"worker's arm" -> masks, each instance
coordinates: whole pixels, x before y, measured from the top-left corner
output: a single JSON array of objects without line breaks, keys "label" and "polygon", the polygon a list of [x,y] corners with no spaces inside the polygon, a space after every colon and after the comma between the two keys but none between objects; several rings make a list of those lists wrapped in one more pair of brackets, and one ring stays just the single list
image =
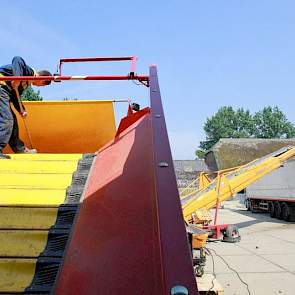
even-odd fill
[{"label": "worker's arm", "polygon": [[[16,76],[34,76],[34,72],[32,68],[28,66],[22,58],[18,56],[17,56],[13,58],[12,63],[12,67],[13,75]],[[16,99],[12,99],[12,102],[17,111],[24,117],[27,115],[24,106],[20,100],[16,97]],[[27,85],[22,85],[22,87],[19,87],[21,83],[20,81],[12,81],[12,86],[15,92],[16,96],[17,96],[21,95],[23,89],[24,89],[28,86],[26,81],[21,84],[25,83]],[[20,91],[21,89],[21,93],[19,93]]]}]

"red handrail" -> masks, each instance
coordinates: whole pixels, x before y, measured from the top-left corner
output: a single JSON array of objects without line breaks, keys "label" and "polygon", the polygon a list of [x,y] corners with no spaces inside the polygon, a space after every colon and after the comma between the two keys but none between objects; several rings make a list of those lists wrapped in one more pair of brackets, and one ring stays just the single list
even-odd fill
[{"label": "red handrail", "polygon": [[99,75],[89,76],[82,75],[84,76],[0,76],[0,81],[32,81],[30,82],[37,81],[57,81],[78,80],[131,80],[146,81],[150,80],[148,75],[117,75],[103,76]]},{"label": "red handrail", "polygon": [[64,58],[60,59],[59,64],[59,74],[61,77],[62,73],[61,69],[63,63],[84,62],[95,62],[114,61],[131,61],[130,75],[132,76],[135,75],[136,70],[137,58],[136,56],[130,56],[128,57],[94,57],[74,58]]}]

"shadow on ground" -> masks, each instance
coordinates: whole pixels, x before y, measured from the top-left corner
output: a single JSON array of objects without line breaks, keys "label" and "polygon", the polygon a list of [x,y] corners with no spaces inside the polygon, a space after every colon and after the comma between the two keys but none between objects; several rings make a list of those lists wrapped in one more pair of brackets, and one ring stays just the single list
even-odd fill
[{"label": "shadow on ground", "polygon": [[230,211],[252,218],[252,220],[236,223],[234,224],[240,228],[245,228],[253,225],[256,224],[264,222],[283,224],[287,224],[285,225],[291,224],[295,224],[295,222],[288,222],[274,218],[269,217],[269,213],[261,212],[254,213],[250,211],[248,211],[244,209],[232,209],[228,208]]}]

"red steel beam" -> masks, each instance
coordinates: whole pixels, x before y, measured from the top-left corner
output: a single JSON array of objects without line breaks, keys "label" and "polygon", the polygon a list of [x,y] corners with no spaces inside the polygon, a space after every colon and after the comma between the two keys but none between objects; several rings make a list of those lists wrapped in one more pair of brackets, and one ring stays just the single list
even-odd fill
[{"label": "red steel beam", "polygon": [[135,74],[136,72],[137,58],[136,56],[133,56],[131,62],[131,66],[130,73],[131,73]]},{"label": "red steel beam", "polygon": [[136,75],[132,76],[128,75],[108,76],[102,76],[99,75],[95,76],[0,76],[0,81],[31,81],[29,82],[38,81],[58,81],[79,80],[130,80],[147,81],[149,80],[149,76],[145,75]]},{"label": "red steel beam", "polygon": [[178,191],[173,162],[167,131],[158,79],[156,66],[150,66],[150,89],[151,117],[152,127],[155,171],[158,217],[162,255],[162,264],[165,281],[165,294],[171,294],[173,286],[178,285],[187,288],[189,294],[198,294],[195,276],[193,270],[191,253],[186,236],[186,231],[183,217],[181,204]]},{"label": "red steel beam", "polygon": [[60,63],[73,62],[84,62],[101,61],[124,61],[131,60],[135,57],[133,56],[129,57],[93,57],[75,58],[62,58],[60,59]]}]

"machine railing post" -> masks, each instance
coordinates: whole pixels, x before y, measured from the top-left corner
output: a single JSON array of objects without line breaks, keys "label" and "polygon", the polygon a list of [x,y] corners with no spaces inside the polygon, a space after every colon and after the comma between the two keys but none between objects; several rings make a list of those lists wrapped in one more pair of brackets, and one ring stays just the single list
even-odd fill
[{"label": "machine railing post", "polygon": [[220,193],[222,181],[222,177],[223,175],[222,173],[218,173],[218,175],[216,181],[217,181],[216,186],[216,204],[214,220],[214,225],[218,224],[217,223],[218,214],[218,210],[220,205]]}]

